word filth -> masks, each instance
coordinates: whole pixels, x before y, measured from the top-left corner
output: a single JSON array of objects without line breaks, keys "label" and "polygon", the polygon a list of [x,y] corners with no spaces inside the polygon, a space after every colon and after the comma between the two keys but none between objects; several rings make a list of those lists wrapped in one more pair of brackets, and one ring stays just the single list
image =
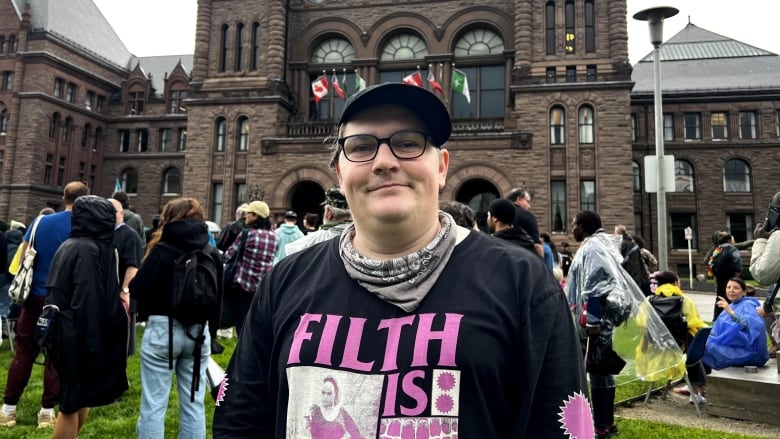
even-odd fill
[{"label": "word filth", "polygon": [[381,320],[373,326],[368,324],[368,319],[327,314],[306,314],[301,316],[290,346],[288,365],[306,363],[362,372],[389,372],[401,369],[435,367],[457,367],[455,359],[462,315],[447,313],[442,314],[428,313]]}]

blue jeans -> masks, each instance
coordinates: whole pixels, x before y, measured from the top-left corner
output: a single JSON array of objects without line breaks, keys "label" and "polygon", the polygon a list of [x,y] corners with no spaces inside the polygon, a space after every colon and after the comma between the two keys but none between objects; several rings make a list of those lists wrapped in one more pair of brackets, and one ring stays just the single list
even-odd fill
[{"label": "blue jeans", "polygon": [[[169,357],[168,334],[169,324],[168,317],[153,315],[148,318],[141,345],[141,381],[142,389],[140,415],[137,423],[136,432],[140,439],[164,439],[165,415],[174,371],[177,376],[180,416],[178,438],[195,439],[206,437],[206,426],[204,404],[204,397],[208,392],[206,373],[206,367],[210,351],[210,336],[207,323],[204,332],[205,340],[201,350],[201,361],[199,369],[200,384],[194,398],[194,402],[190,402],[194,362],[193,353],[195,342],[185,334],[185,327],[173,319],[173,344],[172,351],[174,370],[169,369]],[[190,334],[199,334],[200,324],[190,327]]]}]

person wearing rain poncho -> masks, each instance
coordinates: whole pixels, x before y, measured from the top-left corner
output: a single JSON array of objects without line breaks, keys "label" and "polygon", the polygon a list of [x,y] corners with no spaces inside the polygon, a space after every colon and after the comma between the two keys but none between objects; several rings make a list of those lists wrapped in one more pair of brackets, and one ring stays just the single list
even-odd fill
[{"label": "person wearing rain poncho", "polygon": [[[590,384],[594,423],[597,438],[609,438],[620,433],[614,422],[615,375],[621,373],[631,375],[628,379],[637,378],[633,364],[637,345],[643,337],[633,321],[644,295],[628,273],[621,266],[623,258],[620,252],[621,236],[603,233],[600,215],[590,211],[581,211],[574,219],[572,233],[577,241],[582,243],[573,260],[566,283],[568,300],[580,332]],[[647,313],[647,328],[654,331],[665,345],[672,345],[677,351],[676,362],[683,362],[682,352],[656,313],[651,310]],[[660,351],[651,345],[645,354],[651,357]]]},{"label": "person wearing rain poncho", "polygon": [[[685,363],[679,361],[679,353],[677,349],[663,349],[654,352],[658,355],[647,355],[647,352],[653,352],[649,347],[662,345],[663,341],[656,341],[653,331],[648,330],[648,313],[652,306],[653,297],[664,298],[680,297],[681,303],[681,313],[679,322],[681,335],[680,339],[676,339],[676,346],[683,348],[689,344],[693,336],[706,325],[699,315],[695,302],[684,295],[679,285],[679,278],[673,271],[655,272],[652,279],[657,285],[654,290],[654,295],[647,298],[639,308],[636,318],[637,327],[644,329],[645,336],[637,347],[636,357],[635,361],[637,373],[648,381],[660,381],[675,380],[681,377],[687,371],[693,388],[691,393],[702,401],[706,380],[706,373],[701,363],[686,368]],[[678,331],[672,330],[674,336]]]}]

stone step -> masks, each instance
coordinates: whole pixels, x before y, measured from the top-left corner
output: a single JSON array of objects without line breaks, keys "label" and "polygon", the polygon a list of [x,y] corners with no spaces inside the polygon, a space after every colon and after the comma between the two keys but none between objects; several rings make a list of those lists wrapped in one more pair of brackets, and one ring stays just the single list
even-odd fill
[{"label": "stone step", "polygon": [[707,378],[707,412],[711,415],[780,425],[780,366],[775,358],[770,358],[765,366],[757,368],[756,373],[748,373],[744,367],[734,367],[721,370],[713,370]]}]

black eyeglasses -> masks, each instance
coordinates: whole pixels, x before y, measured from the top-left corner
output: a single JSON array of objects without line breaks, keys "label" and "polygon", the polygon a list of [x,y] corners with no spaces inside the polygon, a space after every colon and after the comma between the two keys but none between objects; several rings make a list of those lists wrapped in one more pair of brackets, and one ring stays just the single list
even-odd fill
[{"label": "black eyeglasses", "polygon": [[412,159],[417,158],[423,155],[428,142],[428,136],[426,133],[417,131],[400,131],[387,138],[379,138],[373,135],[363,134],[353,135],[337,139],[337,142],[346,159],[352,162],[367,162],[373,160],[376,156],[381,144],[386,143],[395,157],[399,159]]}]

